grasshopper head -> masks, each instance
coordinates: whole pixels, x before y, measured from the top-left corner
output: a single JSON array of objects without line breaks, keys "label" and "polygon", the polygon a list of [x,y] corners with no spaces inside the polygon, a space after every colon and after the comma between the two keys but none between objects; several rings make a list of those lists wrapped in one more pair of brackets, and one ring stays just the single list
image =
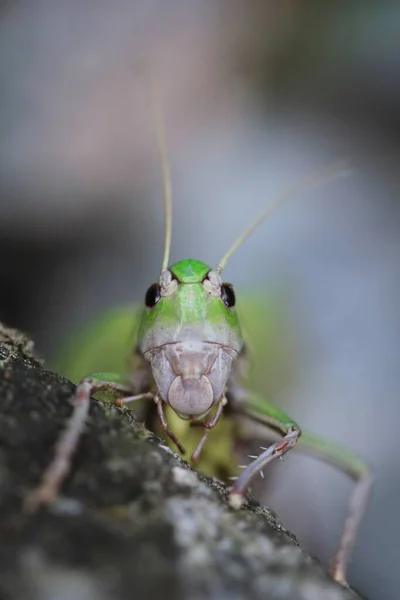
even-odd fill
[{"label": "grasshopper head", "polygon": [[188,419],[201,419],[217,403],[224,391],[231,369],[232,362],[240,351],[243,344],[235,307],[235,296],[231,285],[222,282],[220,274],[202,262],[190,259],[175,263],[169,270],[162,270],[159,282],[152,285],[147,291],[145,301],[146,306],[142,319],[139,334],[139,348],[144,357],[150,361],[153,375],[160,396],[180,417]]}]

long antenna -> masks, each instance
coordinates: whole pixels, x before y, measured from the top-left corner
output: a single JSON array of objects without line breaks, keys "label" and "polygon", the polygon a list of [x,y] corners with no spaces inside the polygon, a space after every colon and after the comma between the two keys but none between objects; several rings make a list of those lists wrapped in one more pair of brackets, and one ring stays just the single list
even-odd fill
[{"label": "long antenna", "polygon": [[255,229],[282,203],[296,195],[309,190],[322,184],[336,179],[339,177],[347,175],[352,172],[350,161],[342,160],[328,166],[324,169],[315,172],[304,180],[290,187],[281,195],[275,198],[268,206],[242,234],[237,239],[220,261],[217,270],[222,272],[230,258],[239,248]]},{"label": "long antenna", "polygon": [[159,90],[153,79],[151,82],[151,99],[154,124],[157,141],[158,152],[162,169],[163,191],[163,197],[165,218],[164,231],[164,249],[162,265],[162,271],[168,268],[171,243],[172,221],[172,189],[170,171],[170,166],[168,161],[165,137],[165,131],[163,111],[161,97]]}]

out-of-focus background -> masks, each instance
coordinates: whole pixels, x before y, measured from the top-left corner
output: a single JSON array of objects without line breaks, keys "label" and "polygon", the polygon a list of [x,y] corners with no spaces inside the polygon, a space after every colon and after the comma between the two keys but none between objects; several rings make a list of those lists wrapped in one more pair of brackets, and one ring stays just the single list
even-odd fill
[{"label": "out-of-focus background", "polygon": [[[283,188],[337,158],[355,157],[357,172],[282,206],[231,260],[225,275],[239,290],[281,295],[295,345],[296,375],[275,400],[305,427],[328,435],[369,458],[377,477],[373,497],[359,535],[349,575],[350,582],[371,600],[386,600],[398,598],[400,549],[398,420],[400,416],[399,277],[400,6],[390,2],[330,2],[326,0],[234,0],[151,2],[135,0],[91,1],[36,0],[29,3],[8,1],[0,7],[0,286],[0,320],[32,333],[42,354],[51,361],[68,334],[107,307],[142,299],[145,289],[158,275],[162,251],[163,224],[160,173],[143,72],[151,67],[162,89],[174,188],[174,218],[172,260],[190,256],[215,264],[243,227]],[[292,457],[276,468],[266,500],[311,553],[327,561],[337,539],[351,485],[343,476],[307,458]]]}]

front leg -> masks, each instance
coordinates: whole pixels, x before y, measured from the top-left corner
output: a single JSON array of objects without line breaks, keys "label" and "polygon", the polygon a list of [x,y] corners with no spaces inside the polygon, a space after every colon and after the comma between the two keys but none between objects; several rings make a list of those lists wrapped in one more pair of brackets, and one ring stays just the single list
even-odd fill
[{"label": "front leg", "polygon": [[291,419],[284,413],[272,405],[269,404],[262,398],[253,393],[238,387],[229,391],[229,400],[232,400],[231,404],[234,412],[240,412],[250,418],[265,425],[266,427],[279,433],[282,437],[280,440],[272,444],[267,448],[263,448],[263,452],[249,464],[235,481],[229,498],[230,504],[235,508],[240,508],[244,499],[244,493],[250,482],[256,475],[262,472],[263,468],[273,460],[277,458],[281,458],[290,450],[295,446],[302,432],[296,422]]},{"label": "front leg", "polygon": [[161,425],[163,429],[166,434],[177,447],[182,455],[186,453],[185,448],[181,444],[173,432],[169,429],[168,425],[163,408],[163,402],[160,396],[154,395],[154,400],[156,404],[158,417]]},{"label": "front leg", "polygon": [[223,395],[218,402],[217,408],[213,417],[208,420],[200,422],[192,421],[191,424],[193,426],[200,426],[204,428],[204,433],[198,445],[190,458],[193,462],[197,462],[199,460],[202,450],[210,432],[218,423],[222,415],[223,409],[227,402],[225,395]]},{"label": "front leg", "polygon": [[[372,487],[373,477],[369,468],[363,459],[339,445],[322,437],[307,433],[302,433],[300,440],[296,446],[296,450],[310,455],[337,468],[355,480],[356,485],[350,499],[348,513],[343,528],[338,549],[334,558],[331,570],[331,575],[335,580],[343,585],[347,585],[346,578],[347,568],[350,556]],[[270,429],[285,431],[282,425],[287,428],[296,424],[256,393],[245,391],[238,387],[231,392],[234,411],[238,414],[244,415],[254,421],[265,425]],[[248,466],[236,482],[232,491],[233,503],[238,501],[235,495],[239,490],[239,500],[242,496],[243,486],[266,464],[265,459],[269,457],[268,462],[277,456],[273,454],[277,446],[282,445],[291,433],[287,433],[283,439],[268,448]],[[293,437],[292,448],[299,435]]]},{"label": "front leg", "polygon": [[[93,393],[100,392],[120,396],[128,396],[127,401],[137,400],[148,397],[148,393],[131,396],[132,392],[130,385],[126,385],[125,381],[118,375],[102,373],[83,379],[77,387],[73,400],[73,412],[67,423],[66,427],[60,436],[56,444],[53,458],[46,469],[38,486],[28,496],[25,501],[25,509],[29,512],[35,512],[41,505],[49,503],[55,499],[65,478],[70,473],[72,457],[76,450],[86,422],[90,404],[90,398]],[[121,401],[116,403],[122,405]]]}]

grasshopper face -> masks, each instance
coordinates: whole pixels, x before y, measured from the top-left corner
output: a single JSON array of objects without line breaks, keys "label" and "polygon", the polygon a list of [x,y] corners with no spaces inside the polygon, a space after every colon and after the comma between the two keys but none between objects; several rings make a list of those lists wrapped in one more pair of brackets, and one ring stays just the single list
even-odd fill
[{"label": "grasshopper face", "polygon": [[146,307],[140,324],[138,345],[143,357],[150,362],[154,379],[160,396],[182,419],[202,419],[223,395],[232,364],[243,346],[242,337],[234,305],[235,299],[232,287],[222,282],[220,274],[201,262],[189,259],[177,263],[169,269],[162,272],[159,282],[151,286],[146,295]]}]

